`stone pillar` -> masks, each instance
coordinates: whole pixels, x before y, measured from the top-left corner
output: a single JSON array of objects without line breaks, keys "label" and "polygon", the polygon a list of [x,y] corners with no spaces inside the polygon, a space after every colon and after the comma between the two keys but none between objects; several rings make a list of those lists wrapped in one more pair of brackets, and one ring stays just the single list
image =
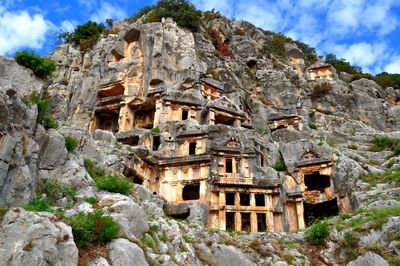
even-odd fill
[{"label": "stone pillar", "polygon": [[241,120],[239,119],[235,119],[234,123],[234,127],[236,128],[240,128],[241,126]]},{"label": "stone pillar", "polygon": [[242,229],[241,217],[241,213],[238,211],[236,212],[235,213],[235,231],[241,231]]},{"label": "stone pillar", "polygon": [[299,201],[296,202],[296,207],[298,223],[298,229],[301,230],[305,229],[304,214],[303,202],[299,200]]},{"label": "stone pillar", "polygon": [[155,111],[153,124],[153,128],[154,128],[158,127],[160,122],[162,113],[163,105],[163,104],[161,99],[157,99],[155,105]]},{"label": "stone pillar", "polygon": [[257,232],[258,230],[257,215],[257,213],[253,211],[253,213],[252,211],[250,215],[251,227],[251,232]]},{"label": "stone pillar", "polygon": [[265,205],[267,209],[267,225],[270,231],[270,232],[274,232],[274,219],[272,209],[272,198],[270,194],[269,194],[265,196]]},{"label": "stone pillar", "polygon": [[222,230],[226,230],[226,218],[225,209],[222,209],[221,211],[222,206],[225,206],[225,192],[220,192],[219,195],[219,204],[218,202],[219,208],[219,229]]},{"label": "stone pillar", "polygon": [[207,183],[204,179],[203,181],[200,181],[200,201],[206,203],[207,199],[208,198],[206,192],[207,194]]},{"label": "stone pillar", "polygon": [[213,112],[210,108],[208,116],[208,124],[211,125],[215,125],[215,115],[214,110]]}]

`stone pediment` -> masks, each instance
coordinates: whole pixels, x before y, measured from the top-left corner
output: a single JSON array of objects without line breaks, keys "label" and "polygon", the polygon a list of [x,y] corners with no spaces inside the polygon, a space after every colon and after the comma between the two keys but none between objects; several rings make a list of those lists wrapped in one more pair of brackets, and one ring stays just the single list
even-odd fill
[{"label": "stone pediment", "polygon": [[231,137],[229,138],[225,141],[223,146],[228,148],[241,149],[243,146],[241,142],[238,137]]},{"label": "stone pediment", "polygon": [[242,113],[242,110],[235,104],[231,101],[225,96],[221,96],[218,100],[215,101],[213,105],[217,107],[219,107],[223,109],[229,109],[238,113]]},{"label": "stone pediment", "polygon": [[321,158],[321,155],[314,150],[310,149],[308,149],[300,156],[299,161],[308,161],[317,159]]}]

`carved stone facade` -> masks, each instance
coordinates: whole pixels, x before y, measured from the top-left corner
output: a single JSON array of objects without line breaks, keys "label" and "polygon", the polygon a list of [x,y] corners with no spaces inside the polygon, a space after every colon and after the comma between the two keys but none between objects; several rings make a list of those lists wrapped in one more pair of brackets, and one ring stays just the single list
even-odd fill
[{"label": "carved stone facade", "polygon": [[[92,133],[97,129],[112,131],[121,143],[133,146],[135,150],[125,162],[125,175],[134,182],[143,185],[155,194],[162,196],[171,204],[200,202],[209,207],[208,223],[209,227],[224,230],[251,231],[294,231],[304,228],[310,213],[317,204],[330,203],[335,199],[332,187],[331,174],[332,162],[310,151],[299,158],[296,175],[284,176],[272,169],[271,151],[263,144],[251,123],[249,108],[239,93],[225,93],[224,85],[210,78],[188,81],[178,89],[168,88],[162,80],[152,77],[142,77],[144,60],[139,42],[139,33],[133,31],[131,38],[124,39],[124,52],[114,51],[114,55],[109,64],[130,60],[135,63],[135,71],[119,74],[118,80],[101,85],[97,95],[97,101],[89,128]],[[282,115],[277,117],[270,117],[268,125],[272,131],[287,128],[295,130],[303,130],[303,125],[298,115]],[[144,80],[149,80],[148,86],[143,86]]]}]

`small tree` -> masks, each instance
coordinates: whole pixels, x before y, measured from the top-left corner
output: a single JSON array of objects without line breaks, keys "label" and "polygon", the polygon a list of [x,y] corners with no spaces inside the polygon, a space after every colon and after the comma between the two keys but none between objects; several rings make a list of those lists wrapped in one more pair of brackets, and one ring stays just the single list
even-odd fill
[{"label": "small tree", "polygon": [[53,74],[56,69],[56,64],[54,61],[46,59],[46,58],[34,53],[35,52],[29,52],[25,50],[16,53],[14,57],[17,63],[21,65],[31,69],[35,75],[43,79],[45,79],[53,75]]}]

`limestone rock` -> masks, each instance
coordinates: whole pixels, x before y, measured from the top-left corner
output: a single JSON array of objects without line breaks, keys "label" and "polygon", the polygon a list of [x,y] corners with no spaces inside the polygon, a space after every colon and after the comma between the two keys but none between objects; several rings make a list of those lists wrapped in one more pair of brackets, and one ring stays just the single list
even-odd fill
[{"label": "limestone rock", "polygon": [[68,152],[65,147],[65,142],[64,137],[60,135],[57,131],[53,129],[48,129],[48,135],[47,140],[41,157],[40,168],[46,170],[51,170],[64,164],[68,154]]},{"label": "limestone rock", "polygon": [[132,265],[143,266],[147,266],[149,265],[146,260],[143,252],[141,248],[135,244],[130,242],[125,239],[114,239],[109,245],[108,243],[108,247],[110,254],[110,259],[113,266],[127,266]]},{"label": "limestone rock", "polygon": [[354,260],[347,264],[347,266],[374,266],[378,265],[383,266],[389,266],[388,262],[382,258],[382,257],[375,253],[371,252],[368,252],[361,256],[360,256],[355,260]]},{"label": "limestone rock", "polygon": [[21,209],[14,209],[7,212],[0,226],[0,256],[1,258],[0,265],[42,265],[46,264],[64,266],[70,265],[73,266],[78,264],[78,250],[73,240],[72,232],[72,228],[62,222],[53,222],[54,217],[51,214],[27,212]]},{"label": "limestone rock", "polygon": [[241,251],[236,248],[231,246],[221,245],[217,245],[213,244],[211,248],[214,257],[215,263],[216,266],[233,266],[252,265],[256,265],[248,259]]}]

